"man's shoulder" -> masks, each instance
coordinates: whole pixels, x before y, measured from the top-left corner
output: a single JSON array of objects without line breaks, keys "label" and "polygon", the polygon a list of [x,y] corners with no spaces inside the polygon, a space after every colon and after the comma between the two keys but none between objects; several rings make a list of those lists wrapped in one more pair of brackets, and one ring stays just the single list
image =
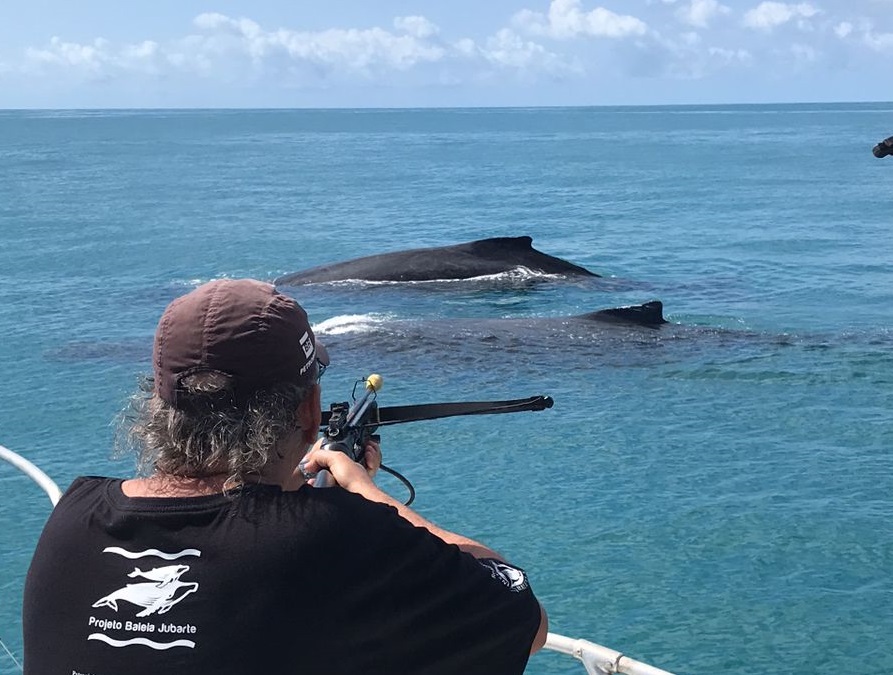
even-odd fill
[{"label": "man's shoulder", "polygon": [[50,533],[57,537],[65,537],[81,531],[81,526],[85,518],[93,518],[96,514],[108,512],[107,499],[108,487],[118,479],[96,476],[81,476],[72,481],[50,513],[44,528],[45,535]]},{"label": "man's shoulder", "polygon": [[75,478],[63,494],[59,503],[61,505],[66,505],[76,500],[83,499],[90,495],[103,495],[110,485],[116,482],[121,482],[122,479],[100,476],[86,475]]},{"label": "man's shoulder", "polygon": [[338,514],[349,518],[393,519],[397,522],[403,521],[394,507],[389,505],[369,500],[362,496],[336,486],[337,487],[315,489],[307,488],[304,494],[308,503],[331,511],[333,515]]}]

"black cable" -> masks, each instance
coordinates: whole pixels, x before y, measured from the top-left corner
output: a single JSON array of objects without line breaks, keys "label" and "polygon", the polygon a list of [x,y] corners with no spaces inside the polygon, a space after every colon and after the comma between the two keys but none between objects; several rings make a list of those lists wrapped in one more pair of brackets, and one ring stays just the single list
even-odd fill
[{"label": "black cable", "polygon": [[380,469],[392,475],[402,482],[409,491],[409,499],[403,504],[407,506],[411,505],[415,498],[415,489],[408,479],[400,473],[381,463]]}]

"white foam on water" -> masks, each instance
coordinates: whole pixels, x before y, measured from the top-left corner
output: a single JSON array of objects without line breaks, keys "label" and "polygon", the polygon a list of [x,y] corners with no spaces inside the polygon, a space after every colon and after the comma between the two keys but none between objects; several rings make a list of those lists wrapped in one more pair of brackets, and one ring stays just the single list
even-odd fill
[{"label": "white foam on water", "polygon": [[365,333],[372,332],[393,319],[391,316],[382,314],[355,314],[351,315],[340,315],[312,325],[313,330],[316,335],[339,335],[355,333]]}]

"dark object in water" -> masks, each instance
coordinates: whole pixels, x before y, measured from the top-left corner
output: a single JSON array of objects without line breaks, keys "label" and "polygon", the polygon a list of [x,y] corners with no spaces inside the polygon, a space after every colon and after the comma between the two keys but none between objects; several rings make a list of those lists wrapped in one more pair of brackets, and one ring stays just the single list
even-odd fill
[{"label": "dark object in water", "polygon": [[875,157],[882,158],[893,154],[893,136],[891,136],[877,144],[872,151]]},{"label": "dark object in water", "polygon": [[451,246],[415,249],[374,255],[318,267],[283,276],[275,280],[276,285],[295,285],[346,280],[381,281],[395,281],[399,282],[466,279],[502,273],[523,267],[539,273],[591,277],[600,276],[562,259],[540,252],[532,247],[532,238],[527,236],[484,239]]},{"label": "dark object in water", "polygon": [[661,301],[654,300],[643,304],[607,309],[577,316],[571,318],[612,323],[625,323],[655,328],[667,322],[662,315],[663,305]]}]

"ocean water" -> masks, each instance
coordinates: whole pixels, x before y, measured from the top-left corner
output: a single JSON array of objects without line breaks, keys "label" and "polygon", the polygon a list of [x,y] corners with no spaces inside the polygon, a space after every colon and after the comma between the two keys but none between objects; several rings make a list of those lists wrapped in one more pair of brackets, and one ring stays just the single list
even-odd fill
[{"label": "ocean water", "polygon": [[[334,360],[322,388],[325,402],[347,400],[356,379],[375,371],[384,377],[380,405],[551,395],[556,403],[550,411],[422,422],[382,429],[385,461],[413,480],[418,511],[448,528],[482,539],[527,569],[556,632],[595,641],[680,674],[893,673],[893,159],[875,160],[870,147],[893,132],[893,104],[828,105],[469,110],[185,111],[6,111],[0,119],[0,443],[34,460],[63,487],[79,474],[131,475],[133,461],[111,455],[115,416],[148,368],[154,324],[167,302],[201,282],[220,277],[272,278],[307,267],[368,254],[496,236],[532,235],[536,248],[596,271],[604,278],[584,281],[514,275],[465,283],[316,285],[285,289],[305,305]],[[14,654],[21,655],[21,594],[26,565],[51,505],[37,487],[5,464],[0,467],[0,637]],[[669,325],[659,330],[569,325],[561,317],[654,299],[662,300]],[[543,652],[530,660],[529,674],[583,673],[571,658]],[[0,674],[17,672],[12,660],[0,651]],[[404,489],[385,475],[381,484],[398,497]]]}]

